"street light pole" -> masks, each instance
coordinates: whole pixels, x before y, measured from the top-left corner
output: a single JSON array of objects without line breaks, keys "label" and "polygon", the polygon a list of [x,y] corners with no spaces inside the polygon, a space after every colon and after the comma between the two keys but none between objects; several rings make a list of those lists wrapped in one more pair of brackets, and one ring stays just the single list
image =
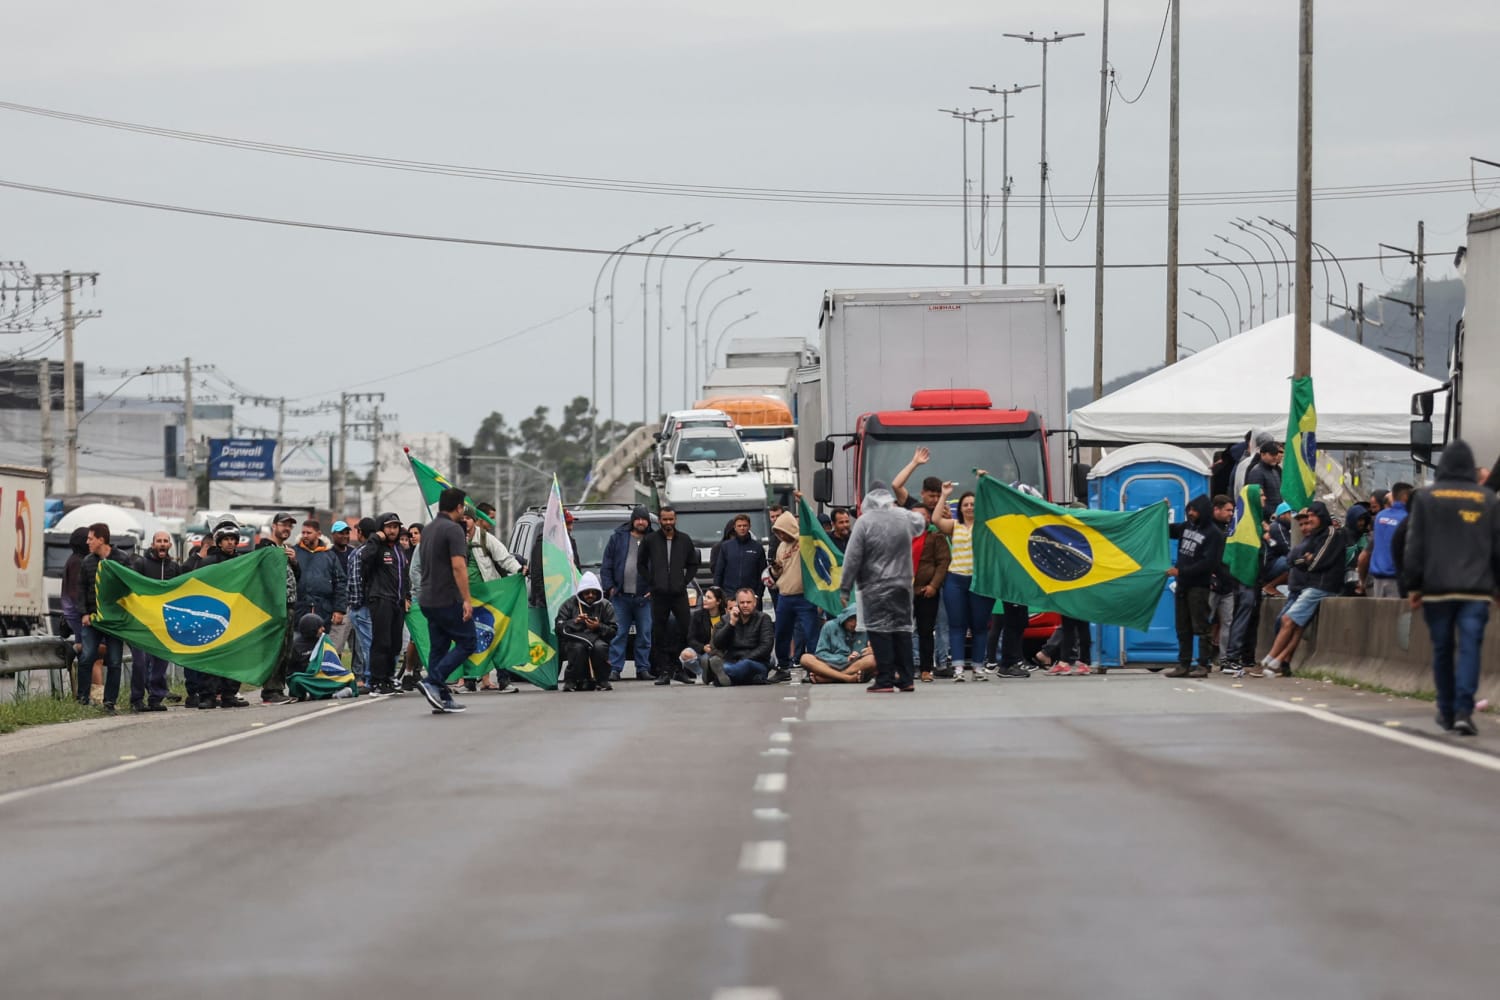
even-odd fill
[{"label": "street light pole", "polygon": [[1243,267],[1236,261],[1209,248],[1205,248],[1205,252],[1217,259],[1234,267],[1241,275],[1247,289],[1247,310],[1249,314],[1249,328],[1255,328],[1254,297],[1254,290]]},{"label": "street light pole", "polygon": [[1005,37],[1015,38],[1030,43],[1040,44],[1042,49],[1041,100],[1041,130],[1040,153],[1038,283],[1045,283],[1046,209],[1048,169],[1046,140],[1047,136],[1047,78],[1048,50],[1051,45],[1076,37],[1084,37],[1082,32],[1063,34],[1054,31],[1054,36],[1038,38],[1033,32],[1025,35],[1005,32]]},{"label": "street light pole", "polygon": [[1218,308],[1225,319],[1226,323],[1226,329],[1232,337],[1234,330],[1233,325],[1226,310],[1218,300],[1206,294],[1195,288],[1187,289],[1190,293],[1213,303]]},{"label": "street light pole", "polygon": [[1000,117],[1002,124],[1002,177],[1001,255],[1002,284],[1008,283],[1008,208],[1013,179],[1008,170],[1008,123],[1011,117],[1008,113],[1008,97],[1030,89],[1035,89],[1041,85],[1015,85],[1009,88],[985,87],[973,87],[969,88],[1002,97],[1002,109]]},{"label": "street light pole", "polygon": [[938,109],[941,113],[945,113],[961,122],[962,136],[961,207],[962,212],[963,274],[963,282],[966,286],[969,282],[969,222],[967,156],[967,131],[970,120],[962,111],[955,109]]},{"label": "street light pole", "polygon": [[633,247],[666,231],[668,227],[659,227],[651,232],[643,235],[632,241],[616,252],[610,280],[610,348],[609,352],[610,366],[610,422],[616,422],[616,389],[617,369],[615,348],[616,336],[615,307],[618,269],[626,251]]},{"label": "street light pole", "polygon": [[1217,279],[1229,289],[1236,304],[1237,315],[1239,322],[1238,332],[1244,332],[1244,313],[1235,288],[1233,284],[1214,270],[1195,264],[1196,269]]},{"label": "street light pole", "polygon": [[[699,353],[697,337],[693,337],[689,321],[689,298],[693,282],[704,267],[734,252],[731,248],[720,253],[716,257],[700,262],[690,275],[684,290],[683,314],[684,350],[684,407],[689,406],[693,398],[692,378],[697,375],[699,368]],[[687,368],[686,353],[689,345],[691,339],[692,360],[691,369]]]},{"label": "street light pole", "polygon": [[689,231],[701,223],[694,222],[670,228],[654,242],[645,257],[641,289],[643,300],[642,304],[643,316],[641,361],[643,394],[642,403],[642,425],[649,422],[649,302],[650,298],[649,271],[652,260],[662,242],[681,231]]},{"label": "street light pole", "polygon": [[590,436],[590,468],[597,462],[598,454],[597,434],[599,418],[598,398],[598,324],[599,290],[604,274],[610,263],[636,242],[640,242],[637,240],[624,244],[606,256],[597,275],[590,307],[592,332],[591,337],[591,386],[590,403],[592,414]]},{"label": "street light pole", "polygon": [[[1261,322],[1266,323],[1270,317],[1266,316],[1266,303],[1267,295],[1265,287],[1263,272],[1253,252],[1239,244],[1219,234],[1215,234],[1220,241],[1243,252],[1255,267],[1261,290]],[[1254,325],[1252,308],[1252,327]]]},{"label": "street light pole", "polygon": [[[663,293],[665,269],[671,261],[673,252],[679,243],[691,236],[700,235],[714,224],[699,224],[678,236],[665,250],[659,267],[657,288],[658,310],[657,362],[658,378],[657,414],[664,414],[664,392],[665,376],[663,343],[664,339],[664,324],[665,302]],[[688,364],[685,355],[683,365]]]},{"label": "street light pole", "polygon": [[1275,308],[1278,316],[1282,315],[1282,305],[1281,294],[1282,288],[1281,279],[1280,260],[1277,249],[1258,228],[1254,227],[1250,220],[1242,219],[1235,219],[1230,223],[1238,230],[1254,237],[1267,248],[1269,257],[1273,271],[1273,282],[1275,286]]},{"label": "street light pole", "polygon": [[[703,327],[703,340],[707,346],[713,317],[717,310],[726,303],[749,292],[753,289],[746,287],[730,294],[721,299],[712,306]],[[710,363],[717,357],[719,342],[715,340],[713,349],[709,355]]]},{"label": "street light pole", "polygon": [[[704,297],[709,289],[719,281],[732,275],[741,270],[742,266],[738,265],[721,274],[716,276],[704,284],[695,303],[693,314],[693,335],[696,343],[702,344],[704,354],[701,377],[705,382],[712,363],[712,358],[708,356],[708,344],[706,336],[700,337],[699,332],[702,328],[698,321]],[[695,345],[695,355],[697,350]]]},{"label": "street light pole", "polygon": [[729,322],[715,340],[712,355],[717,356],[718,350],[729,330],[740,323],[758,315],[758,311],[751,311],[736,319]]},{"label": "street light pole", "polygon": [[1182,314],[1205,326],[1209,331],[1213,337],[1216,344],[1222,342],[1217,333],[1208,322],[1203,320],[1190,312],[1184,310]]}]

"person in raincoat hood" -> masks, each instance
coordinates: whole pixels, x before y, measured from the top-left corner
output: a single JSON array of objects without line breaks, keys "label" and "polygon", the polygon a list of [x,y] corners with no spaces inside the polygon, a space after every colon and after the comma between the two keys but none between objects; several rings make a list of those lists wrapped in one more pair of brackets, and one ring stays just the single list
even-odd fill
[{"label": "person in raincoat hood", "polygon": [[583,574],[577,586],[575,594],[561,605],[554,625],[562,657],[568,662],[563,691],[595,690],[612,691],[608,658],[609,646],[616,633],[617,627],[613,606],[604,598],[602,586],[596,574],[590,571]]},{"label": "person in raincoat hood", "polygon": [[859,626],[856,606],[846,607],[836,618],[826,623],[821,629],[815,653],[804,654],[800,662],[814,683],[826,682],[849,683],[861,681],[874,670],[873,654],[868,645],[868,637]]},{"label": "person in raincoat hood", "polygon": [[890,692],[897,686],[906,691],[913,691],[913,586],[912,541],[926,529],[922,516],[895,506],[895,497],[887,486],[877,482],[865,495],[863,514],[856,521],[845,552],[841,581],[841,596],[847,605],[852,591],[857,591],[857,619],[868,636],[876,661],[876,679],[868,690],[874,693]]}]

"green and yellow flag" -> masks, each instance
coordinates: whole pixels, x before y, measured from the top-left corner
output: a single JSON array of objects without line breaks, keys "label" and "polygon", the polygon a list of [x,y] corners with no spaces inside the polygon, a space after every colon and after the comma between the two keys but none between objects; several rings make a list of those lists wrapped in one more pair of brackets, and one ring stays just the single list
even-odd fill
[{"label": "green and yellow flag", "polygon": [[1315,498],[1316,490],[1317,421],[1312,377],[1293,378],[1288,434],[1285,444],[1282,489],[1283,498],[1295,511],[1304,508]]},{"label": "green and yellow flag", "polygon": [[92,623],[101,630],[168,661],[206,673],[254,685],[261,685],[272,675],[281,654],[287,626],[286,595],[287,556],[282,546],[271,546],[165,581],[145,577],[113,561],[100,562],[97,580],[97,613]]},{"label": "green and yellow flag", "polygon": [[558,646],[553,626],[554,621],[543,607],[530,607],[529,649],[529,667],[511,667],[512,672],[524,675],[531,683],[546,690],[556,690],[559,675]]},{"label": "green and yellow flag", "polygon": [[[527,667],[531,664],[526,586],[526,578],[520,574],[471,585],[471,598],[477,642],[475,652],[447,679],[450,684],[462,678],[479,678],[496,668],[510,670],[530,677]],[[427,622],[418,606],[414,605],[406,616],[406,622],[422,663],[427,665],[430,649]]]},{"label": "green and yellow flag", "polygon": [[1242,488],[1237,498],[1232,530],[1226,543],[1223,561],[1233,577],[1244,586],[1254,587],[1260,578],[1263,507],[1262,492],[1260,485],[1248,484]]},{"label": "green and yellow flag", "polygon": [[833,617],[837,617],[843,610],[843,602],[840,597],[841,569],[843,558],[838,548],[824,530],[805,498],[798,498],[799,541],[802,579],[806,599]]},{"label": "green and yellow flag", "polygon": [[973,590],[986,596],[1091,622],[1145,629],[1151,624],[1171,565],[1166,503],[1130,512],[1061,508],[1008,486],[987,475],[978,478],[975,509]]},{"label": "green and yellow flag", "polygon": [[[449,480],[436,470],[412,456],[409,449],[404,449],[423,498],[424,504],[430,509],[437,503],[442,491],[454,486]],[[466,497],[466,504],[475,517],[486,524],[493,530],[496,526],[492,518],[477,509],[473,504],[471,499]]]}]

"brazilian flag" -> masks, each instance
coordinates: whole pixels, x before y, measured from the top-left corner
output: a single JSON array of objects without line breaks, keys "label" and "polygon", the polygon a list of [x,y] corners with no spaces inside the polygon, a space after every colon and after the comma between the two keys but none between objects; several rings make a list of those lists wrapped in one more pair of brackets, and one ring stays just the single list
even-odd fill
[{"label": "brazilian flag", "polygon": [[844,603],[840,596],[841,572],[843,557],[838,548],[824,531],[815,514],[804,498],[798,498],[799,542],[802,578],[805,598],[834,618],[844,610]]},{"label": "brazilian flag", "polygon": [[1168,505],[1160,504],[1129,513],[1057,507],[985,475],[978,478],[975,509],[973,590],[986,596],[1095,623],[1119,625],[1143,630],[1149,627],[1171,568]]},{"label": "brazilian flag", "polygon": [[1293,378],[1282,487],[1283,498],[1295,511],[1304,508],[1315,498],[1316,490],[1317,419],[1312,377]]},{"label": "brazilian flag", "polygon": [[[450,684],[462,678],[480,678],[493,669],[517,670],[516,664],[530,663],[527,621],[526,578],[516,575],[471,585],[471,598],[477,642],[475,652],[447,679]],[[428,664],[430,646],[427,622],[418,606],[414,605],[406,615],[406,622],[422,663]]]},{"label": "brazilian flag", "polygon": [[346,688],[357,696],[358,686],[355,676],[345,665],[331,641],[324,635],[311,654],[307,667],[287,677],[288,693],[295,697],[313,699],[331,698],[340,690]]},{"label": "brazilian flag", "polygon": [[287,556],[282,546],[270,546],[163,582],[145,577],[113,561],[100,562],[96,591],[98,611],[93,623],[101,630],[162,658],[191,669],[253,685],[261,685],[272,675],[281,654],[287,626],[286,595]]},{"label": "brazilian flag", "polygon": [[546,607],[530,607],[529,656],[523,665],[508,668],[513,672],[522,676],[535,685],[546,690],[556,690],[559,673],[558,643],[555,635],[553,620],[546,612]]},{"label": "brazilian flag", "polygon": [[[412,456],[408,447],[405,452],[423,497],[424,504],[430,509],[437,503],[442,492],[453,485],[444,475]],[[469,510],[476,518],[489,526],[492,531],[496,528],[494,520],[474,506],[467,496],[466,501]]]},{"label": "brazilian flag", "polygon": [[1264,515],[1261,486],[1253,484],[1246,484],[1237,498],[1232,530],[1226,543],[1223,561],[1233,577],[1244,586],[1253,587],[1259,580],[1261,563],[1262,519]]}]

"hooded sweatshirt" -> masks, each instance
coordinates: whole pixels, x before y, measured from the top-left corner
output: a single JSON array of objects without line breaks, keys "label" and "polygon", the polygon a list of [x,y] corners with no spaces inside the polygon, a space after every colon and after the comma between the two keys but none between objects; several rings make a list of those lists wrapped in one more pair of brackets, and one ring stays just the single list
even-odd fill
[{"label": "hooded sweatshirt", "polygon": [[866,631],[872,633],[913,632],[913,583],[911,542],[926,529],[921,515],[896,506],[893,494],[885,487],[876,487],[865,493],[863,514],[855,523],[846,548],[841,577],[841,597],[847,606],[852,591],[857,590],[858,618]]},{"label": "hooded sweatshirt", "polygon": [[819,635],[814,655],[828,665],[838,669],[846,668],[852,656],[868,646],[868,637],[864,631],[858,630],[851,636],[844,626],[849,619],[856,616],[857,611],[854,606],[848,606],[834,619],[824,624]]},{"label": "hooded sweatshirt", "polygon": [[1408,516],[1403,578],[1409,591],[1422,594],[1424,601],[1463,600],[1488,600],[1495,596],[1500,575],[1500,512],[1494,491],[1476,483],[1477,472],[1471,448],[1460,440],[1445,446],[1436,470],[1434,484],[1413,493]]},{"label": "hooded sweatshirt", "polygon": [[1336,594],[1342,589],[1346,560],[1346,544],[1342,532],[1333,530],[1331,517],[1323,501],[1314,501],[1306,508],[1318,519],[1318,527],[1309,534],[1292,551],[1293,581],[1302,583],[1305,588],[1312,588]]},{"label": "hooded sweatshirt", "polygon": [[791,511],[784,511],[776,520],[773,527],[775,531],[788,535],[792,541],[781,541],[776,551],[775,560],[771,567],[775,577],[775,585],[781,595],[800,595],[804,593],[801,568],[799,521]]},{"label": "hooded sweatshirt", "polygon": [[[590,643],[598,641],[608,643],[615,635],[618,628],[612,603],[604,597],[601,582],[595,573],[588,571],[583,573],[575,590],[575,595],[562,603],[555,621],[555,633],[563,640]],[[587,627],[575,621],[580,612],[598,622],[597,627]],[[583,598],[587,594],[595,599],[589,602]]]},{"label": "hooded sweatshirt", "polygon": [[1197,514],[1196,520],[1187,520],[1170,526],[1170,536],[1179,542],[1176,564],[1178,587],[1182,589],[1208,588],[1221,562],[1226,539],[1224,533],[1213,520],[1211,499],[1204,495],[1200,495],[1189,502],[1188,507]]}]

